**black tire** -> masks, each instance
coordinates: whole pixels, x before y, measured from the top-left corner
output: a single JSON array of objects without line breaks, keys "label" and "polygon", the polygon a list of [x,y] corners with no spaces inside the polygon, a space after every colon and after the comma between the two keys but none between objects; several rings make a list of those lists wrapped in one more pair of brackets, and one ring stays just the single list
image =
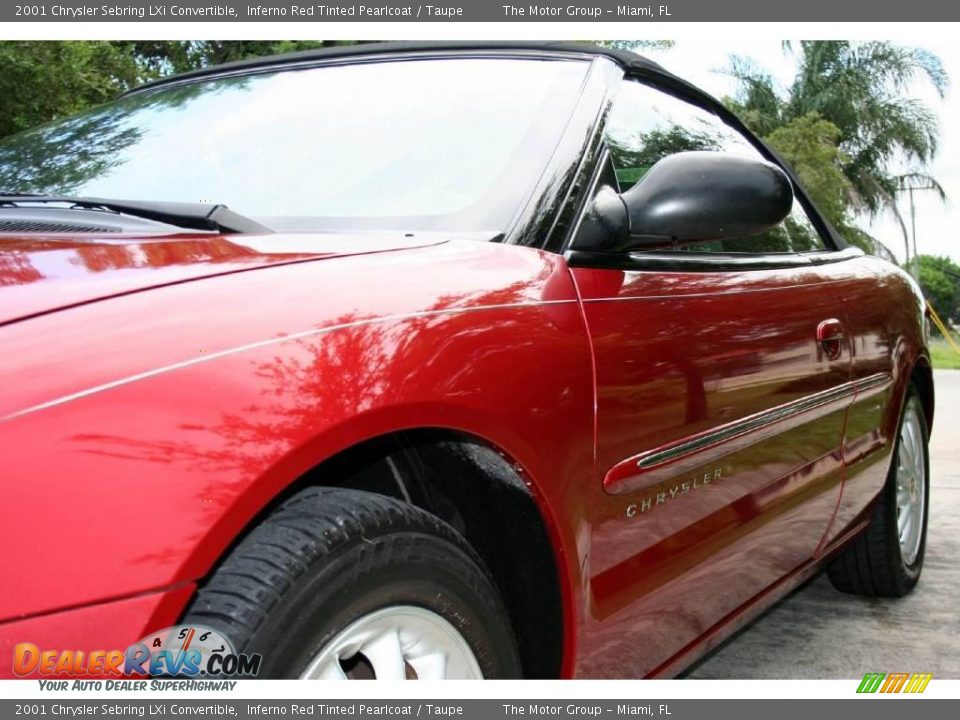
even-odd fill
[{"label": "black tire", "polygon": [[[872,597],[902,597],[912,591],[920,577],[924,559],[929,508],[929,435],[925,416],[918,392],[911,384],[908,390],[898,426],[897,437],[885,486],[876,504],[868,527],[847,549],[828,566],[828,576],[835,588],[843,592]],[[914,409],[920,422],[925,482],[924,502],[919,550],[913,563],[908,565],[903,558],[898,538],[897,507],[897,484],[896,480],[901,428],[909,407]]]},{"label": "black tire", "polygon": [[354,620],[386,606],[409,605],[425,608],[447,619],[468,643],[485,678],[521,677],[519,658],[507,614],[492,581],[475,552],[458,533],[435,516],[398,500],[368,492],[314,487],[297,494],[274,511],[236,547],[197,594],[181,624],[196,624],[214,628],[232,641],[237,652],[260,653],[263,658],[259,677],[278,678],[298,677],[318,650]]}]

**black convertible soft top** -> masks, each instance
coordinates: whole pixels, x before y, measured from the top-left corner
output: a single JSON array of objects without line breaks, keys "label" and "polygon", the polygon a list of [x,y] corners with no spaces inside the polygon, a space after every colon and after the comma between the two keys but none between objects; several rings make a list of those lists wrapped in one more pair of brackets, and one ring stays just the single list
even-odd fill
[{"label": "black convertible soft top", "polygon": [[199,69],[149,82],[130,91],[132,93],[159,86],[226,74],[242,73],[246,71],[261,71],[265,69],[340,58],[453,51],[513,51],[535,54],[575,54],[607,57],[619,63],[627,72],[675,77],[655,62],[629,51],[598,46],[590,43],[535,41],[403,41],[399,42],[377,42],[319,48],[277,55],[252,58]]}]

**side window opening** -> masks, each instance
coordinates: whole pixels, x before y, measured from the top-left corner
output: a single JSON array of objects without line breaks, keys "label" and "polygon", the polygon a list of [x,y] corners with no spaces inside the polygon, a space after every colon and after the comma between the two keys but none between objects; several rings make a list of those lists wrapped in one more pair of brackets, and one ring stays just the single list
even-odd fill
[{"label": "side window opening", "polygon": [[[638,81],[624,80],[609,114],[604,133],[604,138],[613,162],[620,191],[625,191],[641,180],[655,163],[667,156],[684,151],[717,151],[763,160],[761,153],[737,131],[710,112]],[[799,201],[795,199],[790,215],[779,225],[760,235],[677,246],[680,251],[703,253],[740,253],[757,254],[813,252],[829,248]]]}]

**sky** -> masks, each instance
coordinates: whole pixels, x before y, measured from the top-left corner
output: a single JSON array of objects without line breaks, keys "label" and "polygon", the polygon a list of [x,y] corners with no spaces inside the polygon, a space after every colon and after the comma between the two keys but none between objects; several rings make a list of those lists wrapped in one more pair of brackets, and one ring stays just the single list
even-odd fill
[{"label": "sky", "polygon": [[[913,90],[914,96],[923,99],[939,117],[941,126],[941,142],[938,154],[927,171],[942,184],[947,195],[946,204],[932,192],[915,192],[917,248],[920,254],[947,255],[960,263],[960,44],[937,38],[930,41],[916,44],[939,56],[950,78],[951,84],[943,100],[935,92],[919,82]],[[734,54],[749,58],[772,74],[781,85],[787,85],[793,75],[794,61],[779,40],[751,43],[742,41],[709,43],[698,41],[678,41],[671,49],[640,51],[668,69],[718,97],[734,94],[736,87],[735,81],[723,72],[729,65],[729,57]],[[904,253],[904,239],[899,224],[887,213],[872,222],[865,218],[859,220],[865,230],[882,242],[902,261]],[[909,224],[909,202],[905,194],[899,201],[900,211]]]}]

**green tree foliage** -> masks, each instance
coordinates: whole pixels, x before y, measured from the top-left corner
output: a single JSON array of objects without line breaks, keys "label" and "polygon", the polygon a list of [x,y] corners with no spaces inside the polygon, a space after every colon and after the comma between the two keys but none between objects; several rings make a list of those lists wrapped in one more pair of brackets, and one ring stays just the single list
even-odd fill
[{"label": "green tree foliage", "polygon": [[921,168],[931,161],[937,150],[940,130],[934,111],[908,94],[916,81],[927,81],[942,97],[948,85],[948,77],[939,58],[926,50],[901,47],[890,42],[804,41],[796,49],[798,57],[796,75],[787,89],[778,89],[771,76],[741,58],[733,58],[731,72],[740,82],[740,91],[728,104],[755,131],[764,136],[813,112],[836,127],[838,148],[842,151],[841,167],[853,191],[850,199],[857,209],[875,213],[891,204],[899,179],[890,169],[894,160],[905,159]]},{"label": "green tree foliage", "polygon": [[919,255],[919,281],[924,294],[941,318],[946,322],[960,323],[960,266],[949,258],[940,256]]},{"label": "green tree foliage", "polygon": [[853,190],[851,183],[844,173],[844,155],[838,146],[839,130],[834,124],[824,119],[817,113],[811,112],[773,130],[765,139],[793,168],[816,205],[826,217],[843,235],[850,242],[869,252],[873,250],[873,240],[855,224],[848,200]]},{"label": "green tree foliage", "polygon": [[125,42],[101,41],[0,41],[0,98],[0,137],[63,117],[102,103],[143,82],[163,76],[241,59],[346,43],[338,41],[147,41]]},{"label": "green tree foliage", "polygon": [[843,172],[844,157],[838,146],[839,130],[834,124],[824,119],[817,113],[812,112],[793,120],[767,135],[766,140],[794,169],[816,204],[836,224],[842,224],[846,219],[848,206],[845,200],[851,190],[851,184]]},{"label": "green tree foliage", "polygon": [[648,51],[656,51],[669,49],[675,46],[675,41],[669,40],[601,40],[597,41],[590,41],[591,44],[612,49],[623,50],[640,53]]},{"label": "green tree foliage", "polygon": [[0,136],[4,136],[107,101],[140,81],[143,75],[129,44],[98,41],[70,42],[52,42],[46,41],[12,42],[0,42],[0,98]]}]

